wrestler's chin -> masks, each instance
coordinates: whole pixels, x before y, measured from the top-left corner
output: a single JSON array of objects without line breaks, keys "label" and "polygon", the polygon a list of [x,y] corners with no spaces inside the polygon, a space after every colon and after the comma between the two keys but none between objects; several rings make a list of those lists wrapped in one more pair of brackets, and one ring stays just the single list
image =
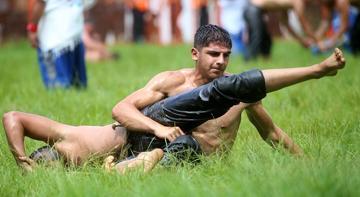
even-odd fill
[{"label": "wrestler's chin", "polygon": [[213,71],[209,73],[209,78],[214,79],[218,78],[222,76],[223,76],[224,72],[219,70],[215,70],[217,71]]}]

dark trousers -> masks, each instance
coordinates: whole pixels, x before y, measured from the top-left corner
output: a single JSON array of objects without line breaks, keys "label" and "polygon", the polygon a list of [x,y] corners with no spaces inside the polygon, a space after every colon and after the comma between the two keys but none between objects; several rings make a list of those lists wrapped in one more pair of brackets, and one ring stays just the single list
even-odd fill
[{"label": "dark trousers", "polygon": [[145,24],[144,19],[144,15],[145,13],[136,9],[133,9],[133,18],[134,22],[133,23],[133,41],[138,42],[143,40],[144,38],[144,26]]},{"label": "dark trousers", "polygon": [[247,26],[249,33],[249,43],[248,43],[246,48],[245,59],[247,60],[256,58],[258,55],[262,55],[266,57],[270,56],[272,43],[271,37],[267,29],[266,23],[265,22],[263,18],[263,11],[259,8],[251,4],[249,4],[245,10],[244,14],[244,18],[247,24]]},{"label": "dark trousers", "polygon": [[360,52],[360,14],[358,14],[355,20],[355,22],[354,26],[351,30],[350,33],[350,42],[351,50],[353,54],[359,54]]},{"label": "dark trousers", "polygon": [[[143,109],[143,114],[163,125],[168,126],[178,126],[187,134],[191,134],[191,130],[208,120],[219,117],[226,113],[232,106],[236,105],[240,102],[250,103],[259,101],[266,96],[265,81],[261,71],[256,69],[239,74],[221,77],[216,79],[209,83],[178,95],[169,97]],[[154,136],[155,135],[139,132],[129,132],[128,143],[131,144],[133,151],[140,152],[155,148],[164,148],[167,142]]]}]

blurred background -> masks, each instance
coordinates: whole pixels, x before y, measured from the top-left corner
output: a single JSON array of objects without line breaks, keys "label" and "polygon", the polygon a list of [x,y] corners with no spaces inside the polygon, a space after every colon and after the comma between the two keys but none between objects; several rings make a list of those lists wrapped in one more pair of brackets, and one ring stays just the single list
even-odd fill
[{"label": "blurred background", "polygon": [[[359,0],[210,0],[45,0],[0,0],[0,47],[8,43],[23,43],[26,38],[38,56],[33,56],[34,60],[38,60],[40,66],[41,78],[46,88],[66,87],[87,87],[86,63],[94,63],[108,61],[122,63],[128,58],[138,57],[132,52],[128,53],[124,51],[127,45],[143,47],[143,53],[147,52],[145,45],[160,47],[189,47],[192,43],[195,32],[201,25],[214,24],[221,26],[229,32],[232,42],[232,59],[240,59],[247,62],[259,59],[274,62],[275,53],[273,49],[279,40],[293,43],[302,49],[301,54],[318,56],[330,54],[335,47],[339,47],[347,53],[352,54],[356,57],[360,50],[360,33]],[[293,61],[286,58],[294,49],[290,51],[283,45],[279,46],[285,50],[279,57],[289,62]],[[68,57],[75,57],[74,61],[81,61],[81,64],[67,61]],[[175,55],[177,50],[172,50],[170,57]]]},{"label": "blurred background", "polygon": [[[154,43],[162,45],[185,43],[191,43],[196,29],[200,26],[208,23],[217,24],[225,28],[233,35],[233,42],[235,42],[235,53],[240,53],[246,56],[245,48],[251,40],[251,31],[268,31],[271,37],[289,37],[294,31],[299,38],[304,36],[315,40],[315,36],[305,30],[305,35],[301,17],[305,17],[306,22],[312,26],[313,32],[320,27],[322,22],[329,19],[327,28],[322,35],[316,35],[318,40],[298,42],[308,49],[311,44],[317,43],[334,33],[336,26],[340,26],[339,15],[341,9],[336,5],[337,0],[331,1],[318,0],[314,1],[300,0],[304,6],[301,11],[296,11],[295,3],[297,0],[288,2],[272,0],[268,1],[248,0],[99,0],[91,2],[91,6],[85,12],[85,24],[93,37],[107,44],[112,44],[126,42],[145,43]],[[35,0],[0,0],[0,42],[5,42],[10,39],[12,40],[27,37],[26,25]],[[348,13],[344,14],[348,19],[350,23],[355,23],[358,13],[355,2],[355,7],[346,8]],[[266,26],[266,30],[252,30],[251,20],[262,20]],[[251,15],[249,20],[244,19],[244,13],[250,6],[258,8],[260,13]],[[334,45],[340,45],[346,39],[339,35]],[[328,13],[322,8],[321,4],[329,4]],[[351,25],[346,23],[346,29],[350,31]],[[287,24],[292,28],[290,32],[287,28]],[[313,47],[313,53],[317,52]],[[344,1],[349,4],[353,2]]]}]

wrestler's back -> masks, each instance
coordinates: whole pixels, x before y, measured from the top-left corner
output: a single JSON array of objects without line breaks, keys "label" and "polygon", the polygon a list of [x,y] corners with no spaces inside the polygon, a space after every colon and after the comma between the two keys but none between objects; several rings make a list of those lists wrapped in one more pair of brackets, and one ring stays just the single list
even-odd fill
[{"label": "wrestler's back", "polygon": [[117,127],[113,129],[111,124],[103,126],[74,126],[67,129],[66,133],[65,138],[54,144],[56,149],[66,158],[71,160],[76,163],[78,163],[87,159],[91,156],[102,156],[102,155],[113,151],[118,150],[123,147],[126,143],[127,136],[126,129],[122,127]]}]

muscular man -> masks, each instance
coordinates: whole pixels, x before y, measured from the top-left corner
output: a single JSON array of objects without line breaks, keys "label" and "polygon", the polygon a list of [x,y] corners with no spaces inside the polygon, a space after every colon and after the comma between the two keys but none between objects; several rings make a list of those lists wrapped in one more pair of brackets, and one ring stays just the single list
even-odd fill
[{"label": "muscular man", "polygon": [[[19,165],[26,169],[31,169],[33,164],[32,160],[26,156],[24,148],[24,136],[49,143],[67,161],[79,164],[91,156],[107,154],[112,151],[122,149],[127,142],[127,133],[143,135],[143,132],[153,135],[160,139],[167,139],[171,141],[185,133],[192,133],[205,153],[211,153],[220,147],[224,143],[232,144],[239,126],[242,110],[247,109],[250,119],[256,127],[262,137],[273,145],[283,142],[283,146],[295,154],[302,154],[301,149],[279,128],[272,121],[259,101],[265,94],[293,84],[308,80],[336,74],[337,70],[343,68],[345,61],[341,51],[337,50],[328,58],[321,63],[306,67],[284,69],[254,70],[238,75],[225,76],[224,72],[228,63],[231,47],[231,41],[228,33],[221,28],[213,25],[207,25],[199,28],[195,36],[194,48],[192,50],[192,57],[195,62],[195,68],[164,72],[157,75],[143,88],[133,93],[117,104],[113,110],[113,117],[122,125],[113,127],[112,125],[100,126],[72,126],[64,124],[36,115],[19,112],[9,112],[3,115],[3,123],[10,149]],[[144,170],[150,170],[162,157],[163,153],[161,149],[155,149],[147,154],[140,154],[135,162],[141,161],[145,166]],[[125,161],[117,166],[119,170],[128,166]],[[131,146],[139,141],[131,141]],[[225,134],[224,136],[220,136],[220,131]],[[213,116],[217,118],[209,121]],[[143,113],[150,117],[145,117]]]},{"label": "muscular man", "polygon": [[[155,135],[160,138],[165,138],[172,140],[183,133],[192,134],[200,144],[203,153],[212,153],[222,146],[231,147],[238,131],[242,112],[246,109],[250,120],[258,130],[261,137],[275,147],[280,143],[292,153],[297,154],[302,154],[302,150],[278,127],[274,124],[259,100],[258,92],[247,89],[247,80],[243,80],[233,75],[224,77],[231,49],[231,43],[228,33],[216,26],[208,25],[199,28],[195,35],[194,46],[192,50],[192,58],[195,62],[195,68],[161,73],[156,76],[143,88],[130,95],[118,103],[113,110],[113,117],[123,126],[133,131],[139,131]],[[323,70],[329,66],[333,68],[344,65],[344,60],[340,51],[336,50],[332,56],[323,62],[309,67],[284,69],[267,70],[261,71],[265,79],[266,92],[270,92],[289,85],[312,78],[318,78],[331,72]],[[167,97],[191,90],[193,93],[190,98],[184,99],[174,98],[166,99],[164,104],[160,107],[164,109],[159,118],[155,117],[150,118],[143,115],[139,110]],[[246,92],[255,97],[252,99],[234,99],[233,92]],[[206,113],[215,118],[200,125],[191,123],[204,119]],[[213,88],[216,93],[214,97],[221,97],[221,101],[215,102],[211,106],[211,95]],[[130,132],[129,142],[131,145],[132,137],[137,132]],[[215,113],[223,110],[227,113],[220,116]],[[261,85],[254,80],[257,88],[261,89]],[[177,127],[171,127],[171,122],[175,122]],[[183,102],[188,102],[189,107],[182,105]],[[219,91],[220,87],[227,90],[223,92]],[[150,109],[158,108],[155,103]],[[145,138],[135,137],[138,141]],[[215,89],[209,83],[217,85]],[[163,122],[158,119],[168,119]],[[238,82],[243,84],[237,86]],[[229,104],[234,107],[227,107]]]}]

